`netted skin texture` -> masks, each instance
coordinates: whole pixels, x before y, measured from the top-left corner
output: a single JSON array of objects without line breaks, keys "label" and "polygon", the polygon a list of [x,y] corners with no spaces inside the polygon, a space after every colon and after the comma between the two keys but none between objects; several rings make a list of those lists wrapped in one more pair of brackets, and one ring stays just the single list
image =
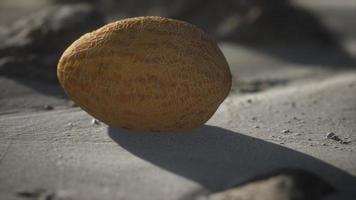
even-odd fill
[{"label": "netted skin texture", "polygon": [[57,70],[58,79],[68,96],[84,110],[96,118],[110,126],[123,128],[131,130],[153,132],[167,132],[186,131],[197,127],[205,123],[212,116],[231,90],[231,75],[227,61],[214,40],[197,27],[185,22],[167,18],[150,16],[125,19],[108,24],[99,29],[82,36],[67,48],[60,59]]}]

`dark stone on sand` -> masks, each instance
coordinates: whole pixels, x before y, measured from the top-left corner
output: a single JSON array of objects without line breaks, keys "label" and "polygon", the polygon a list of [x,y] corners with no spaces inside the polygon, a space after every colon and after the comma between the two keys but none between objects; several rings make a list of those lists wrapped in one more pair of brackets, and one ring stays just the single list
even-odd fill
[{"label": "dark stone on sand", "polygon": [[316,175],[308,171],[295,169],[287,169],[278,171],[262,176],[233,188],[220,192],[211,195],[209,200],[256,200],[260,199],[269,200],[319,200],[332,193],[336,192],[334,188],[328,183]]},{"label": "dark stone on sand", "polygon": [[48,105],[44,105],[44,109],[47,110],[53,110],[55,108],[53,106],[46,104]]}]

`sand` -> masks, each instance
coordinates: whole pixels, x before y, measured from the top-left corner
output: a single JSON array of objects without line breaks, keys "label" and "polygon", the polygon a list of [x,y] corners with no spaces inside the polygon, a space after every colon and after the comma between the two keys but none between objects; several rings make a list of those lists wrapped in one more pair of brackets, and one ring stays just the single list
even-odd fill
[{"label": "sand", "polygon": [[[203,126],[189,132],[172,134],[150,134],[111,128],[102,123],[93,125],[92,117],[79,108],[72,106],[60,87],[46,84],[42,82],[0,77],[0,199],[127,199],[182,200],[205,199],[210,193],[217,192],[235,185],[247,182],[256,176],[283,168],[292,168],[305,169],[315,173],[329,182],[341,192],[326,199],[356,199],[356,66],[354,62],[343,62],[350,57],[356,58],[356,42],[354,24],[353,15],[354,2],[337,7],[339,1],[312,1],[297,0],[310,9],[316,10],[327,26],[336,29],[335,33],[343,38],[342,42],[348,54],[331,50],[289,46],[244,46],[228,43],[219,44],[229,62],[234,80],[233,90],[212,118]],[[331,133],[337,135],[344,143],[325,137]],[[46,110],[46,105],[52,106],[54,110]]]},{"label": "sand", "polygon": [[[351,199],[355,196],[356,176],[356,72],[350,68],[340,69],[330,66],[301,64],[269,56],[257,51],[233,44],[220,44],[227,57],[235,79],[234,89],[207,124],[190,132],[171,134],[150,134],[111,128],[102,123],[98,124],[91,123],[92,117],[77,107],[72,107],[59,87],[44,85],[35,81],[17,80],[0,77],[0,199],[22,199],[27,193],[66,199],[190,199],[204,198],[207,194],[245,182],[257,175],[281,168],[297,168],[306,169],[319,175],[341,191],[335,199]],[[253,93],[240,93],[238,83],[250,84],[257,80],[282,80],[286,80],[273,85],[268,85]],[[348,144],[325,138],[328,132],[332,132]],[[54,106],[53,110],[44,110],[44,105]]]}]

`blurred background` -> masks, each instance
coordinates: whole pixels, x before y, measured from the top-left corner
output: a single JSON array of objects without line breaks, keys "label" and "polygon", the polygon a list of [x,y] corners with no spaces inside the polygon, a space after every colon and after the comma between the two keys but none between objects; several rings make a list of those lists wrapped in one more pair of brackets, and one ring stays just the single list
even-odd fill
[{"label": "blurred background", "polygon": [[[56,71],[56,65],[61,54],[65,48],[81,35],[97,28],[109,22],[128,17],[148,15],[157,15],[169,17],[186,21],[196,25],[207,32],[221,44],[227,44],[223,50],[229,61],[233,72],[236,64],[238,69],[242,74],[261,73],[261,67],[254,68],[251,64],[253,61],[246,63],[241,48],[256,52],[260,55],[302,66],[336,69],[345,69],[355,67],[356,37],[356,1],[352,0],[275,0],[271,1],[263,0],[224,0],[220,1],[208,0],[174,0],[170,1],[158,0],[145,1],[141,0],[2,0],[0,4],[0,75],[21,80],[26,79],[41,81],[48,83],[57,84]],[[277,69],[266,67],[266,70],[272,71]],[[240,81],[237,76],[235,81]]]}]

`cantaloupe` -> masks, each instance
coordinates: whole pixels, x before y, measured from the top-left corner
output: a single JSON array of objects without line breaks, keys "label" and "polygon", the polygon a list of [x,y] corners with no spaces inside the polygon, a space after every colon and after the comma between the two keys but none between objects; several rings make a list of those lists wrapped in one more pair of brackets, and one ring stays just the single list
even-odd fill
[{"label": "cantaloupe", "polygon": [[96,118],[110,126],[123,128],[131,130],[151,132],[170,132],[190,130],[204,124],[214,113],[227,96],[231,88],[231,75],[227,61],[214,40],[201,30],[193,25],[182,21],[160,17],[147,16],[143,17],[129,18],[108,24],[99,29],[84,35],[74,42],[63,54],[58,64],[57,73],[59,81],[68,96],[84,110]]}]

